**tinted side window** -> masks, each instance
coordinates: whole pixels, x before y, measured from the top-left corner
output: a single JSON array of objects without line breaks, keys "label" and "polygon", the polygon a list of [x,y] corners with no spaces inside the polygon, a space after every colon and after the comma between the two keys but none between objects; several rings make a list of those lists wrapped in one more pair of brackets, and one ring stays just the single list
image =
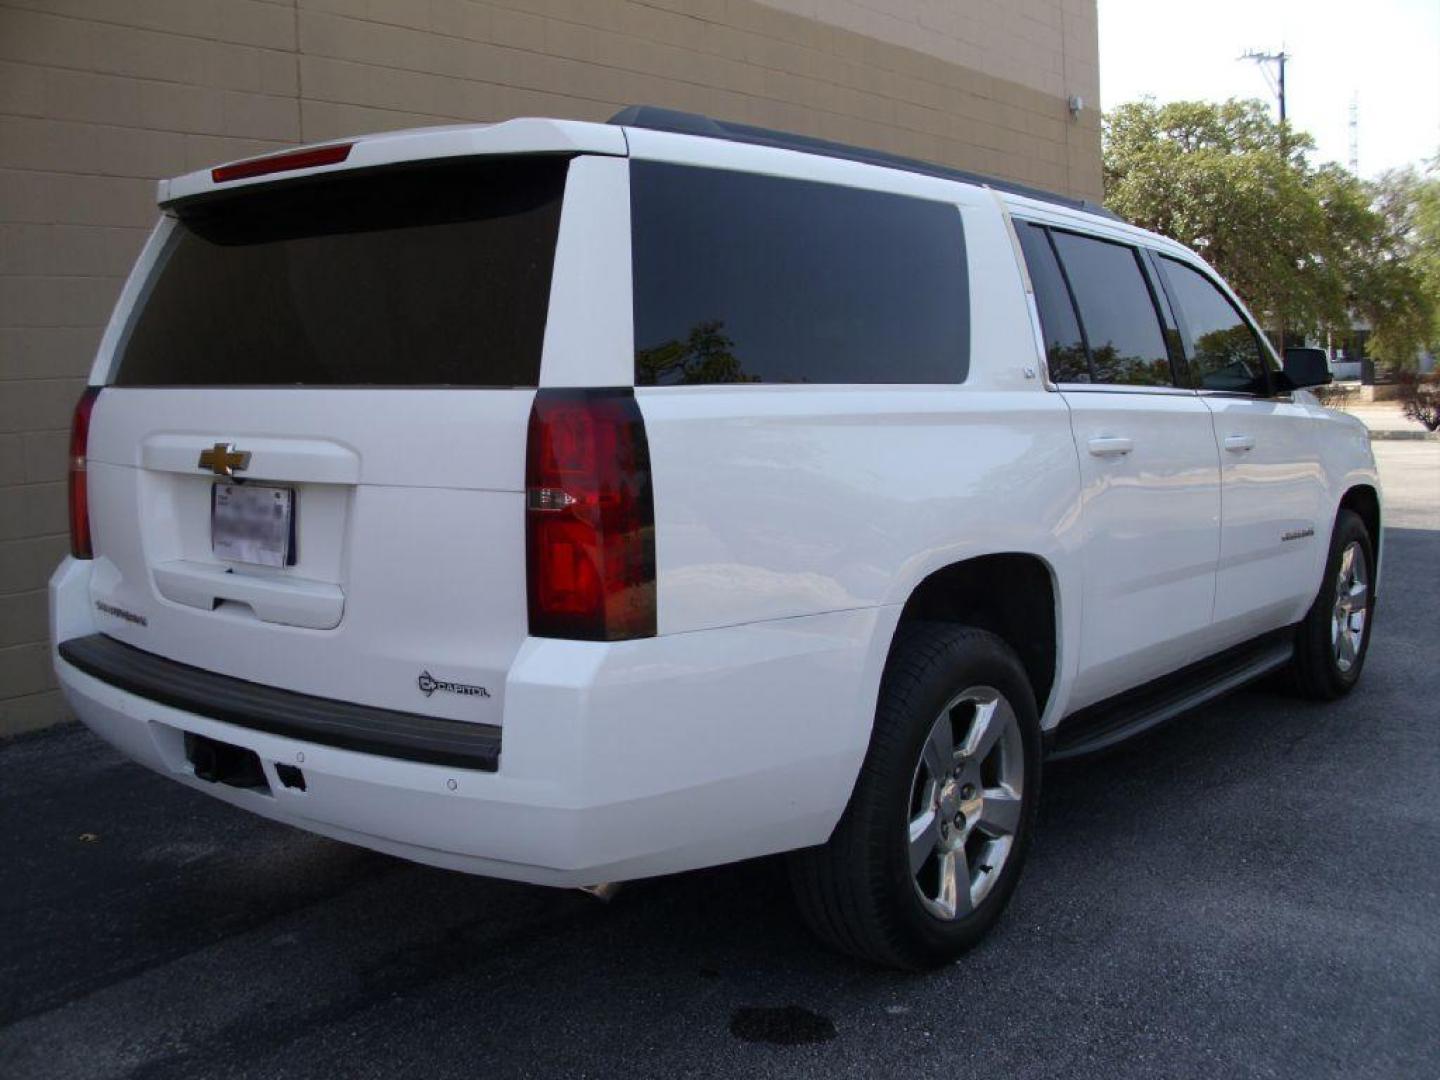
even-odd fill
[{"label": "tinted side window", "polygon": [[1070,294],[1055,257],[1047,232],[1043,227],[1030,223],[1016,222],[1017,230],[1034,290],[1046,347],[1048,369],[1051,379],[1057,383],[1090,382],[1088,358]]},{"label": "tinted side window", "polygon": [[1172,385],[1172,373],[1161,325],[1135,250],[1130,246],[1059,231],[1051,232],[1075,297],[1090,350],[1093,382],[1102,383],[1163,386]]},{"label": "tinted side window", "polygon": [[1189,368],[1194,385],[1206,389],[1264,395],[1268,393],[1265,356],[1253,330],[1226,296],[1203,274],[1182,262],[1162,256],[1161,260],[1169,291],[1184,323],[1189,337]]},{"label": "tinted side window", "polygon": [[956,383],[966,378],[969,345],[968,292],[961,216],[955,206],[820,183],[653,162],[631,164],[636,385],[740,383]]}]

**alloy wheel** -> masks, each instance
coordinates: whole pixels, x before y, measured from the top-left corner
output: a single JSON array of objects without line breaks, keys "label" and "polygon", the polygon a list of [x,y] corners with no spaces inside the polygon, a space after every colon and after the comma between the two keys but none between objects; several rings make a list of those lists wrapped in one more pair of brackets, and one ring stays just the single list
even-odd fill
[{"label": "alloy wheel", "polygon": [[1331,639],[1336,665],[1340,672],[1348,673],[1357,661],[1364,636],[1368,607],[1368,570],[1363,549],[1360,543],[1352,540],[1343,551],[1337,576],[1331,623]]},{"label": "alloy wheel", "polygon": [[1021,819],[1025,763],[1023,739],[1014,710],[1002,693],[986,685],[967,688],[949,701],[934,722],[922,748],[911,785],[907,839],[910,871],[917,895],[925,909],[935,917],[949,922],[968,915],[992,890],[1014,846]]}]

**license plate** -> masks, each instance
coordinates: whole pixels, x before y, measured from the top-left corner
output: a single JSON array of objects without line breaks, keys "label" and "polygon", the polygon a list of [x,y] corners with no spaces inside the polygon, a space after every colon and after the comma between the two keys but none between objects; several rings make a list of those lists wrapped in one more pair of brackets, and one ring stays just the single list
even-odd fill
[{"label": "license plate", "polygon": [[218,558],[275,567],[294,564],[294,489],[244,484],[215,483],[212,487],[212,551]]}]

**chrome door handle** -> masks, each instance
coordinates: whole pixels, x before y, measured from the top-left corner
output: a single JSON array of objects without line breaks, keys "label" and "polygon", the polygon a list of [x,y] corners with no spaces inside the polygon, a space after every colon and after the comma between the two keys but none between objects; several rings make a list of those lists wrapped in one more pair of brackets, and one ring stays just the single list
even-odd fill
[{"label": "chrome door handle", "polygon": [[1251,450],[1255,445],[1255,440],[1253,436],[1240,434],[1235,434],[1224,437],[1224,447],[1227,451],[1239,453]]},{"label": "chrome door handle", "polygon": [[1123,456],[1131,453],[1134,447],[1133,441],[1130,437],[1116,436],[1097,436],[1089,439],[1087,444],[1090,455],[1101,457],[1112,457]]}]

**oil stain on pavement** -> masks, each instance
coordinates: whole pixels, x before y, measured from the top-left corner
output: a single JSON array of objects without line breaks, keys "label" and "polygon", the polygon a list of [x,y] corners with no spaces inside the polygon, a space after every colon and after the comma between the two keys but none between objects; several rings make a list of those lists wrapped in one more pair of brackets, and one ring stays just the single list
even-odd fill
[{"label": "oil stain on pavement", "polygon": [[744,1042],[789,1046],[827,1042],[836,1036],[835,1024],[829,1018],[794,1004],[778,1007],[741,1007],[731,1016],[730,1033]]}]

